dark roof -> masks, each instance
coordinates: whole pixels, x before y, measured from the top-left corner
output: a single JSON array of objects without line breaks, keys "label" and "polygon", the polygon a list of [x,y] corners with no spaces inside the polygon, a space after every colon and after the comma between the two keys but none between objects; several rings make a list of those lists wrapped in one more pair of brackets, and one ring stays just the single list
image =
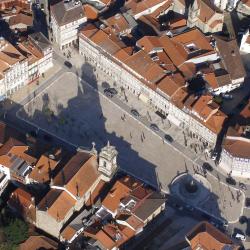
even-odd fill
[{"label": "dark roof", "polygon": [[1,122],[0,123],[0,144],[3,144],[11,137],[17,138],[19,140],[21,139],[22,135],[15,130],[6,125],[5,123]]},{"label": "dark roof", "polygon": [[64,1],[62,1],[52,6],[51,7],[51,12],[52,14],[55,18],[59,26],[60,25],[61,26],[65,24],[70,23],[84,17],[83,9],[81,4],[79,4],[75,5],[73,1],[67,2],[69,3],[64,3]]},{"label": "dark roof", "polygon": [[42,51],[46,49],[51,46],[51,44],[47,38],[40,32],[35,32],[37,33],[30,34],[29,36],[32,42],[36,44]]},{"label": "dark roof", "polygon": [[216,43],[223,61],[224,65],[226,69],[230,74],[232,80],[244,77],[246,76],[246,72],[241,59],[238,46],[236,40],[228,40],[221,38],[223,37],[216,36],[215,39],[216,39]]},{"label": "dark roof", "polygon": [[160,194],[156,192],[153,192],[142,204],[142,205],[137,208],[134,213],[138,218],[144,221],[145,220],[153,213],[164,203],[165,203],[166,199]]}]

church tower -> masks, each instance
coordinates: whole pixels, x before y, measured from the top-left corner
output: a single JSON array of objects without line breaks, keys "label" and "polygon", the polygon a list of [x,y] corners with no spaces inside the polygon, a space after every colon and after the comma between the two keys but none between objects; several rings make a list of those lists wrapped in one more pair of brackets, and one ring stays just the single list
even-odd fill
[{"label": "church tower", "polygon": [[189,7],[188,11],[188,15],[187,26],[191,28],[195,26],[196,26],[196,25],[200,11],[198,3],[198,0],[194,0],[194,1]]},{"label": "church tower", "polygon": [[111,146],[109,142],[109,140],[107,144],[107,145],[101,149],[101,151],[99,154],[99,164],[98,171],[102,172],[108,179],[111,179],[118,167],[117,164],[117,157],[118,153],[114,146]]}]

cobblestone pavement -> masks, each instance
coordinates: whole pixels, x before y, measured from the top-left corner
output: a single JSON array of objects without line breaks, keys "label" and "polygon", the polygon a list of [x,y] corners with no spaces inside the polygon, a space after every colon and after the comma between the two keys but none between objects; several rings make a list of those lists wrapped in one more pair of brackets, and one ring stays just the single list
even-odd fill
[{"label": "cobblestone pavement", "polygon": [[[161,138],[140,123],[133,117],[124,111],[111,100],[95,91],[87,85],[78,80],[74,74],[70,73],[66,73],[61,76],[43,92],[38,95],[28,103],[18,113],[18,117],[35,124],[51,133],[68,140],[75,145],[90,149],[92,141],[95,141],[99,149],[109,140],[115,145],[120,153],[118,161],[122,169],[151,184],[156,186],[160,184],[161,188],[168,192],[170,183],[176,175],[187,171],[191,174],[198,171],[191,162],[180,154],[169,145],[163,142]],[[229,221],[233,221],[237,219],[241,212],[241,202],[231,201],[230,193],[223,189],[218,183],[220,183],[216,178],[207,176],[215,194],[216,200],[207,201],[206,205],[204,208],[207,212],[215,214],[221,217],[225,215]],[[219,205],[220,198],[223,198],[222,206]],[[217,205],[213,209],[214,201]],[[232,212],[230,209],[230,202],[232,205]]]}]

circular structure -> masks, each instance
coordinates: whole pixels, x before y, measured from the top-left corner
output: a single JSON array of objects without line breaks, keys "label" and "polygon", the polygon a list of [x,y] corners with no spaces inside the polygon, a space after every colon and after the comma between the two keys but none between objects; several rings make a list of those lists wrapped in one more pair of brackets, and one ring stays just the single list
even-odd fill
[{"label": "circular structure", "polygon": [[177,196],[185,202],[189,204],[196,205],[201,204],[206,201],[209,197],[212,189],[210,184],[206,178],[199,174],[194,174],[193,176],[189,174],[186,173],[176,177],[173,181],[171,185],[171,192]]}]

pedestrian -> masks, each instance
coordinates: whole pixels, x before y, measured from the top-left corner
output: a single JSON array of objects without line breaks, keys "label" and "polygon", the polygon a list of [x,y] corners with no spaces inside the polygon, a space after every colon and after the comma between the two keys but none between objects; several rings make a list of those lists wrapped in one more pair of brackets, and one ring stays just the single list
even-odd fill
[{"label": "pedestrian", "polygon": [[143,142],[144,141],[142,135],[141,138],[141,142]]},{"label": "pedestrian", "polygon": [[145,140],[145,135],[143,131],[142,134],[142,135]]},{"label": "pedestrian", "polygon": [[132,140],[132,133],[130,131],[130,137]]}]

